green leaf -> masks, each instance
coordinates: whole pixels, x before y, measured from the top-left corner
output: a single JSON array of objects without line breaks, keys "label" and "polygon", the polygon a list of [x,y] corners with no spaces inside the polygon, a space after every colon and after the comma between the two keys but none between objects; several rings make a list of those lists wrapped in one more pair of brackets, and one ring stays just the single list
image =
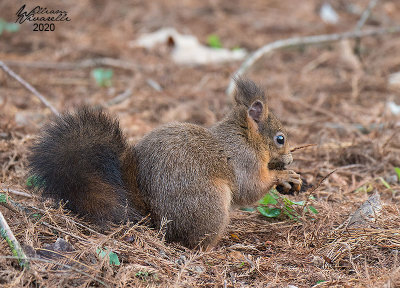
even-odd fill
[{"label": "green leaf", "polygon": [[108,256],[110,265],[114,265],[119,266],[120,264],[119,258],[118,258],[117,254],[113,252],[108,250],[108,248],[104,248],[104,251],[102,248],[98,247],[96,250],[96,254],[98,254],[99,258],[103,259],[107,256]]},{"label": "green leaf", "polygon": [[146,281],[147,279],[148,277],[149,279],[150,273],[146,271],[142,272],[144,271],[140,271],[136,273],[135,276],[136,277],[141,279],[142,280]]},{"label": "green leaf", "polygon": [[282,198],[286,207],[287,204],[287,206],[291,206],[296,204],[288,198],[284,197]]},{"label": "green leaf", "polygon": [[222,48],[222,44],[220,40],[219,36],[216,35],[216,34],[212,34],[208,36],[207,41],[208,46],[210,46],[210,47],[218,49],[218,48]]},{"label": "green leaf", "polygon": [[271,208],[260,206],[256,208],[258,209],[258,210],[263,216],[267,217],[272,218],[278,217],[281,213],[281,209],[277,208]]},{"label": "green leaf", "polygon": [[252,212],[256,210],[256,209],[252,207],[243,207],[239,209],[243,211]]},{"label": "green leaf", "polygon": [[0,236],[5,239],[7,239],[8,238],[6,230],[4,228],[0,227]]},{"label": "green leaf", "polygon": [[367,184],[360,187],[355,190],[356,193],[360,192],[367,193],[371,192],[374,188],[373,187],[370,183]]},{"label": "green leaf", "polygon": [[21,24],[13,23],[5,23],[4,28],[5,31],[10,32],[15,32],[19,31],[20,25]]},{"label": "green leaf", "polygon": [[283,212],[287,217],[288,215],[289,219],[293,220],[294,218],[294,216],[286,210],[283,210]]},{"label": "green leaf", "polygon": [[17,32],[19,30],[20,26],[19,24],[10,22],[6,22],[4,19],[0,18],[0,35],[1,35],[3,31],[12,32]]},{"label": "green leaf", "polygon": [[0,193],[0,203],[7,203],[7,195],[3,193]]},{"label": "green leaf", "polygon": [[110,252],[109,255],[109,263],[112,265],[119,266],[120,264],[120,262],[117,254],[113,252]]},{"label": "green leaf", "polygon": [[28,177],[26,181],[26,186],[29,188],[34,188],[34,187],[38,188],[44,186],[44,180],[39,177],[40,176],[33,175],[29,177]]},{"label": "green leaf", "polygon": [[35,213],[31,215],[32,218],[37,219],[41,219],[42,217],[42,215],[38,213]]},{"label": "green leaf", "polygon": [[281,198],[281,194],[275,189],[277,188],[273,188],[269,190],[269,193],[276,199],[277,199]]},{"label": "green leaf", "polygon": [[267,193],[259,202],[260,204],[267,205],[276,205],[278,203],[274,196],[270,193]]},{"label": "green leaf", "polygon": [[104,87],[108,87],[112,85],[111,81],[113,74],[113,70],[111,69],[107,69],[97,68],[92,70],[92,75],[98,85]]},{"label": "green leaf", "polygon": [[304,206],[305,202],[303,201],[296,201],[298,202],[294,201],[293,202],[292,201],[293,205]]},{"label": "green leaf", "polygon": [[392,190],[391,186],[381,177],[379,177],[379,178],[385,187],[391,190]]},{"label": "green leaf", "polygon": [[285,209],[286,210],[291,213],[295,213],[295,211],[293,207],[291,206],[293,205],[286,205],[286,203],[284,207]]},{"label": "green leaf", "polygon": [[398,182],[400,182],[400,168],[399,167],[395,167],[394,169],[398,177]]},{"label": "green leaf", "polygon": [[309,204],[308,208],[312,213],[317,214],[319,213],[317,209],[314,207],[310,205]]},{"label": "green leaf", "polygon": [[101,248],[98,247],[96,250],[96,254],[98,254],[99,258],[103,259],[107,254],[107,252]]}]

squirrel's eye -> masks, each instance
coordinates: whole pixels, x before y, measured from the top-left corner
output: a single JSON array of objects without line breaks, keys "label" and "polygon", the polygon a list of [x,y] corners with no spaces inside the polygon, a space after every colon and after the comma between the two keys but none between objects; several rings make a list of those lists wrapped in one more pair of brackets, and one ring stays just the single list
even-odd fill
[{"label": "squirrel's eye", "polygon": [[285,137],[282,132],[278,132],[275,136],[274,138],[275,142],[275,144],[279,147],[283,146],[285,143]]}]

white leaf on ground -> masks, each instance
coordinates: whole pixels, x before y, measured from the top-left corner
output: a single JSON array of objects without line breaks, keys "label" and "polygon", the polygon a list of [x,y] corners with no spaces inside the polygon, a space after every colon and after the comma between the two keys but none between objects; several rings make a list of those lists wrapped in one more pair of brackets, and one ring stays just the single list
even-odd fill
[{"label": "white leaf on ground", "polygon": [[400,105],[399,105],[392,101],[388,101],[386,104],[388,108],[393,115],[400,115]]},{"label": "white leaf on ground", "polygon": [[167,42],[169,38],[170,37],[174,38],[174,40],[180,35],[174,28],[170,28],[169,27],[165,28],[162,28],[154,32],[141,35],[137,40],[132,41],[129,43],[130,47],[143,47],[149,49],[150,49],[156,46]]},{"label": "white leaf on ground", "polygon": [[339,16],[337,13],[329,3],[324,3],[321,7],[320,12],[320,16],[323,21],[328,24],[337,24],[339,20]]},{"label": "white leaf on ground", "polygon": [[389,75],[389,77],[388,81],[389,85],[396,86],[400,86],[400,70],[399,72],[393,73]]},{"label": "white leaf on ground", "polygon": [[130,43],[130,47],[143,47],[149,49],[161,44],[167,43],[170,38],[172,38],[174,45],[171,56],[174,61],[179,64],[193,65],[202,65],[212,63],[218,63],[242,60],[247,54],[244,49],[231,50],[222,48],[213,48],[202,45],[194,35],[182,35],[173,28],[163,28],[152,33],[142,35],[137,40]]}]

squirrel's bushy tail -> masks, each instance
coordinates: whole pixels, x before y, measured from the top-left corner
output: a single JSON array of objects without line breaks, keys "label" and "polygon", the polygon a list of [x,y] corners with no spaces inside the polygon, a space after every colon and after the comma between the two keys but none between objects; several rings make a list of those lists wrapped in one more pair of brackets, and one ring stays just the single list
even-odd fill
[{"label": "squirrel's bushy tail", "polygon": [[105,226],[107,222],[119,223],[128,219],[135,220],[141,216],[128,202],[131,197],[128,190],[133,187],[126,187],[122,167],[130,166],[133,171],[135,163],[124,163],[126,158],[134,162],[131,149],[121,131],[118,121],[112,118],[100,110],[89,109],[85,107],[79,109],[73,114],[67,113],[58,117],[46,127],[31,149],[31,153],[29,157],[29,164],[31,175],[37,179],[38,186],[45,197],[50,197],[58,201],[63,200],[65,207],[95,223]]}]

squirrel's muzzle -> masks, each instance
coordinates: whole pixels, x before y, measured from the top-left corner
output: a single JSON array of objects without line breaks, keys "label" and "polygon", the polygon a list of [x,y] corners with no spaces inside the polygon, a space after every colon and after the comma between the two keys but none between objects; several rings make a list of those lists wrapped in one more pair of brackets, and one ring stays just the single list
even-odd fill
[{"label": "squirrel's muzzle", "polygon": [[278,158],[272,159],[271,160],[268,164],[268,168],[271,170],[284,170],[286,165],[288,165],[292,163],[293,162],[293,158],[291,153],[287,153],[287,154],[282,155]]},{"label": "squirrel's muzzle", "polygon": [[286,165],[284,166],[291,164],[293,162],[293,158],[291,153],[286,154],[282,155],[282,162]]}]

